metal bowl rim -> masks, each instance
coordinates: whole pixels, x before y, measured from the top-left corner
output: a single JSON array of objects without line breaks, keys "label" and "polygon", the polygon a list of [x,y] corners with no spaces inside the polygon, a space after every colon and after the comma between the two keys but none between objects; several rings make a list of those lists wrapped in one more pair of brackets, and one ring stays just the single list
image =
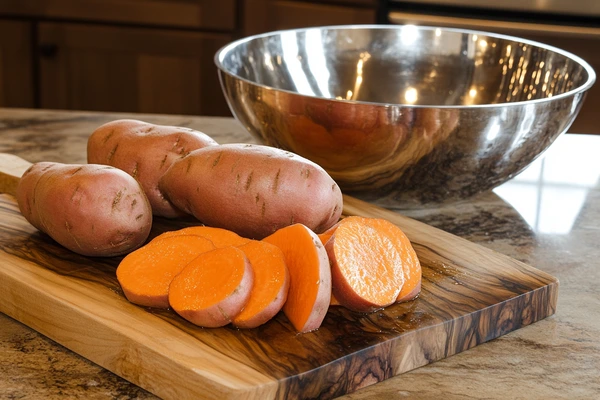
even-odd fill
[{"label": "metal bowl rim", "polygon": [[[401,24],[396,25],[386,24],[354,24],[352,25],[335,25],[279,30],[254,35],[236,40],[220,48],[215,54],[213,60],[220,71],[234,78],[255,86],[274,91],[287,93],[298,96],[348,104],[354,104],[375,105],[385,107],[390,107],[452,109],[498,108],[518,106],[548,102],[569,97],[579,93],[583,93],[590,89],[596,80],[596,73],[589,63],[574,54],[559,48],[539,42],[514,36],[476,30],[456,28],[451,28],[421,25]],[[311,30],[339,30],[362,29],[388,29],[397,30],[407,26],[413,26],[420,30],[427,31],[438,29],[444,31],[485,36],[522,43],[554,52],[564,56],[576,62],[584,68],[588,75],[588,80],[576,88],[564,93],[555,96],[539,99],[511,102],[468,105],[426,105],[361,101],[331,98],[314,95],[308,95],[285,89],[281,89],[258,83],[231,73],[222,64],[222,59],[233,49],[241,44],[257,39],[278,35],[285,32],[305,32]]]}]

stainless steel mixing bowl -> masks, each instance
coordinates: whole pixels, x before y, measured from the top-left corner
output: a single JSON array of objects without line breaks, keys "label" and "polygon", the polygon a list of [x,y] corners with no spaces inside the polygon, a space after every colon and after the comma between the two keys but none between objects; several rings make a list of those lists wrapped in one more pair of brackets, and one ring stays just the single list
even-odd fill
[{"label": "stainless steel mixing bowl", "polygon": [[215,57],[224,94],[235,117],[255,136],[266,144],[290,150],[316,162],[325,168],[345,192],[382,205],[409,207],[468,197],[501,184],[526,167],[572,124],[582,105],[586,92],[595,82],[595,72],[585,61],[560,49],[518,38],[482,32],[430,27],[377,25],[373,26],[336,26],[274,32],[246,38],[232,43],[220,50]]}]

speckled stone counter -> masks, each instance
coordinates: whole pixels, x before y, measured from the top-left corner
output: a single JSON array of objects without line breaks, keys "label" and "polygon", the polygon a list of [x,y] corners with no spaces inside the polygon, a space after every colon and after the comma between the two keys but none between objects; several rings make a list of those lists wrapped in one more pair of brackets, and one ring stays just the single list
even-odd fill
[{"label": "speckled stone counter", "polygon": [[[517,259],[558,277],[560,281],[558,308],[554,316],[454,356],[365,388],[342,398],[350,399],[441,398],[447,400],[472,398],[501,399],[546,399],[550,398],[591,399],[600,396],[600,180],[600,136],[566,135],[558,140],[547,153],[522,174],[498,188],[462,202],[417,210],[397,210],[406,215]],[[149,399],[155,396],[92,363],[5,315],[0,313],[0,399],[51,399],[74,398],[97,399]],[[191,127],[208,133],[220,143],[253,140],[233,119],[168,116],[0,109],[0,152],[16,154],[30,161],[56,161],[85,162],[85,137],[98,126],[113,119],[132,117],[156,123]]]}]

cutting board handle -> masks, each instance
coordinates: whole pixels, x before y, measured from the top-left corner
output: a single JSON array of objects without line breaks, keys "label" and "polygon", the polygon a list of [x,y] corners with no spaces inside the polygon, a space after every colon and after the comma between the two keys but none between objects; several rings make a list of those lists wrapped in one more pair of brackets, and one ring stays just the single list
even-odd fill
[{"label": "cutting board handle", "polygon": [[0,193],[10,194],[14,196],[16,193],[16,189],[20,179],[23,174],[32,164],[25,160],[17,156],[0,152]]}]

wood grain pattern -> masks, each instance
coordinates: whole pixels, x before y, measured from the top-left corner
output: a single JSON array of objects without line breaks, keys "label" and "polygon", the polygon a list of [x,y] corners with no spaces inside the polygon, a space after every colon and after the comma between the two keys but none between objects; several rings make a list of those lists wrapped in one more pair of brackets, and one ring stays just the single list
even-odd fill
[{"label": "wood grain pattern", "polygon": [[[170,311],[145,309],[126,302],[116,279],[115,270],[120,258],[98,259],[79,256],[64,249],[29,225],[19,213],[13,197],[0,195],[0,310],[102,366],[166,399],[205,398],[332,398],[460,352],[555,313],[558,290],[556,278],[520,262],[426,225],[346,196],[344,214],[387,218],[401,227],[412,241],[423,266],[423,291],[415,301],[396,305],[368,315],[354,313],[340,307],[332,308],[319,331],[298,335],[283,314],[257,329],[239,330],[232,328],[204,329],[191,325]],[[177,222],[157,219],[151,236],[194,222],[188,221]]]},{"label": "wood grain pattern", "polygon": [[20,157],[4,153],[0,153],[0,193],[6,193],[14,196],[16,193],[16,189],[20,179],[23,174],[32,164]]}]

